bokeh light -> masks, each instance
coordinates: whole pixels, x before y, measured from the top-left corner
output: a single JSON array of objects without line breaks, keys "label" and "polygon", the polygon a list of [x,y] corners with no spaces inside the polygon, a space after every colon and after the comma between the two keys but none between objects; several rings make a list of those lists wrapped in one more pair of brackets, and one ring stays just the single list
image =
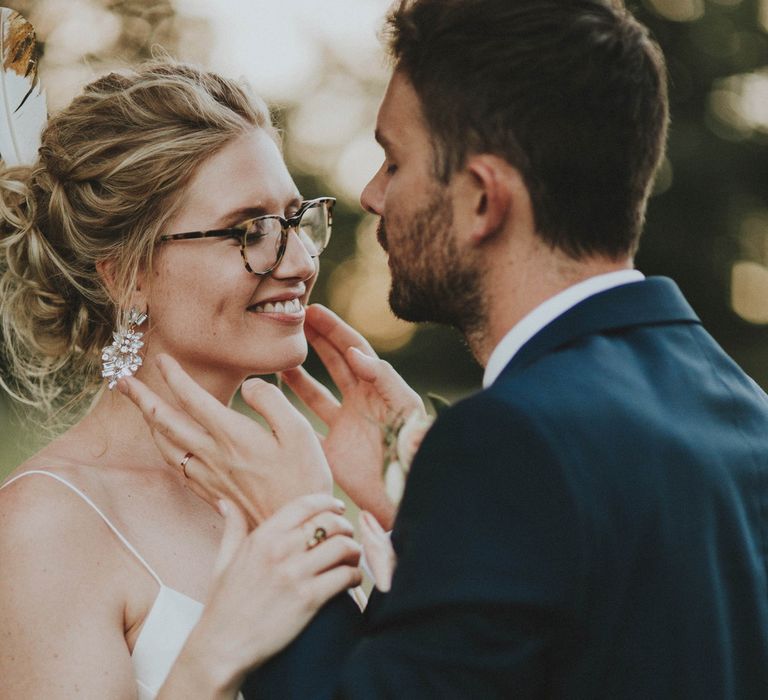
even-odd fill
[{"label": "bokeh light", "polygon": [[647,0],[646,5],[661,16],[669,20],[679,22],[688,22],[696,20],[703,16],[705,9],[704,0]]},{"label": "bokeh light", "polygon": [[733,264],[731,272],[731,303],[734,311],[744,320],[756,324],[768,324],[768,305],[766,301],[768,297],[768,268],[758,263],[750,261],[740,261]]},{"label": "bokeh light", "polygon": [[366,217],[361,223],[356,238],[356,254],[340,264],[332,273],[330,287],[330,301],[333,308],[350,323],[361,331],[379,350],[386,351],[396,350],[407,344],[413,335],[416,327],[395,317],[389,308],[387,291],[391,283],[386,256],[376,239],[375,234],[377,222],[373,217]]},{"label": "bokeh light", "polygon": [[[40,75],[53,111],[65,105],[84,83],[103,73],[164,52],[249,82],[274,108],[284,135],[286,159],[305,195],[332,194],[338,198],[335,239],[325,256],[315,300],[328,303],[369,337],[413,383],[450,396],[457,385],[465,393],[478,383],[477,367],[462,345],[431,327],[416,327],[393,318],[386,303],[390,280],[385,257],[374,238],[375,219],[362,213],[358,200],[361,189],[380,164],[383,153],[373,138],[373,126],[389,70],[378,34],[390,0],[45,0],[2,0],[2,4],[18,10],[33,22],[45,49]],[[672,113],[669,153],[658,175],[648,211],[647,228],[637,259],[643,272],[673,276],[717,340],[762,386],[768,386],[768,135],[768,0],[642,0],[627,3],[662,45],[669,64]],[[26,450],[17,446],[15,428],[9,431],[8,405],[0,399],[0,474],[12,466]],[[3,433],[14,436],[11,446],[3,445]]]},{"label": "bokeh light", "polygon": [[204,19],[210,26],[212,46],[207,62],[210,67],[227,75],[245,77],[263,97],[284,109],[290,145],[289,158],[298,166],[327,177],[336,188],[336,194],[352,202],[357,200],[361,187],[376,168],[380,153],[373,148],[372,127],[387,74],[386,60],[377,33],[389,4],[388,0],[336,0],[319,5],[313,0],[294,0],[282,3],[236,1],[211,3],[204,0],[176,0],[175,5],[181,15]]}]

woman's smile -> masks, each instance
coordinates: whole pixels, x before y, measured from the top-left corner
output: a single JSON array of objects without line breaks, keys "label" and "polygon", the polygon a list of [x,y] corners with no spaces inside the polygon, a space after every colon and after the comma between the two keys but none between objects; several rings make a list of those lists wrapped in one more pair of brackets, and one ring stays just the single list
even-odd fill
[{"label": "woman's smile", "polygon": [[248,311],[266,320],[271,320],[282,323],[299,324],[303,323],[305,315],[304,305],[298,295],[281,295],[248,307]]}]

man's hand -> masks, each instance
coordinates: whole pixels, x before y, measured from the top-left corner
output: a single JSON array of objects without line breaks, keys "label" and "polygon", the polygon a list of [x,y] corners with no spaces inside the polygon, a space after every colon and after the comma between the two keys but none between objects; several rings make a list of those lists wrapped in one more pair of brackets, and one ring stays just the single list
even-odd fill
[{"label": "man's hand", "polygon": [[261,380],[251,379],[244,383],[241,391],[245,402],[265,419],[270,431],[255,421],[225,406],[201,387],[170,356],[159,356],[158,365],[176,405],[171,406],[135,377],[121,379],[117,388],[135,403],[141,411],[166,462],[179,470],[184,455],[191,453],[183,468],[193,490],[205,500],[215,506],[219,499],[231,500],[246,513],[251,527],[257,526],[285,504],[299,496],[311,493],[332,493],[332,477],[323,451],[311,425],[277,388]]},{"label": "man's hand", "polygon": [[396,555],[388,535],[372,515],[366,511],[362,511],[359,520],[360,535],[363,546],[365,559],[376,588],[385,593],[389,591],[397,562]]},{"label": "man's hand", "polygon": [[325,307],[315,304],[307,308],[305,333],[342,395],[341,404],[330,391],[301,368],[284,371],[280,376],[294,392],[329,428],[322,445],[336,481],[359,507],[372,513],[385,528],[391,528],[395,513],[395,506],[386,496],[382,475],[384,464],[384,431],[414,414],[427,416],[422,400],[395,371],[390,364],[380,359],[363,336]]}]

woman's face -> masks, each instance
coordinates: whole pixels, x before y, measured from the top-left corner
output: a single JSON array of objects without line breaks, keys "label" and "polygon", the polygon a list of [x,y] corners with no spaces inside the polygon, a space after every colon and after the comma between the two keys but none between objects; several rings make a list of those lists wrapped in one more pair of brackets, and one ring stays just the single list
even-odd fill
[{"label": "woman's face", "polygon": [[[259,277],[247,271],[240,253],[240,241],[234,238],[211,238],[161,242],[156,252],[151,278],[144,281],[149,315],[147,353],[169,352],[191,372],[226,376],[239,381],[249,374],[264,374],[295,366],[304,361],[308,347],[303,333],[304,307],[317,274],[317,264],[291,230],[283,259],[271,274]],[[164,233],[178,233],[226,228],[246,219],[265,214],[277,214],[288,219],[298,208],[302,200],[273,139],[258,127],[228,144],[200,166],[183,196],[182,208]]]}]

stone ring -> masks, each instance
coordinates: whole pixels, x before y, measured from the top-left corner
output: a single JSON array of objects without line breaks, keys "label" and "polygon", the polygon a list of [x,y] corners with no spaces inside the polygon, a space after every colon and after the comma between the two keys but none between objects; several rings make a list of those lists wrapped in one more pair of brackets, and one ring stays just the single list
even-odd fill
[{"label": "stone ring", "polygon": [[318,545],[327,538],[327,531],[322,527],[316,527],[312,536],[306,540],[306,549],[308,550],[312,549]]}]

